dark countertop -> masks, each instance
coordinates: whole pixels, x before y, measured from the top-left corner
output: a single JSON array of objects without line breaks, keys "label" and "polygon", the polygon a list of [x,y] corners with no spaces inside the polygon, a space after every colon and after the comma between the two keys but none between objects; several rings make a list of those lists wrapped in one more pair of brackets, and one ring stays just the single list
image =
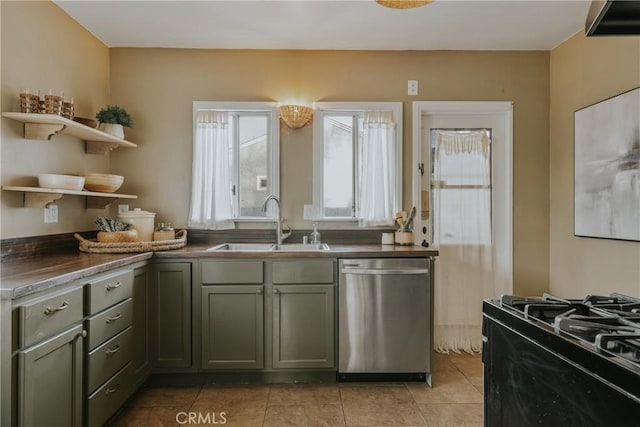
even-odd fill
[{"label": "dark countertop", "polygon": [[372,244],[329,244],[330,250],[326,251],[288,251],[284,250],[268,251],[205,251],[209,248],[216,245],[210,244],[191,244],[181,249],[176,250],[155,252],[154,256],[158,258],[173,258],[177,257],[184,258],[343,258],[348,257],[352,258],[373,257],[429,257],[438,255],[438,251],[433,249],[419,246],[407,246]]},{"label": "dark countertop", "polygon": [[3,262],[1,266],[0,299],[15,299],[38,292],[66,283],[116,268],[152,258],[153,252],[128,254],[99,254],[76,252],[66,252],[58,254],[28,258],[16,259]]},{"label": "dark countertop", "polygon": [[155,257],[160,259],[181,258],[333,258],[382,257],[430,257],[439,255],[437,250],[415,246],[402,246],[371,244],[359,245],[329,244],[330,251],[259,251],[245,252],[205,251],[215,245],[191,244],[179,250],[124,254],[100,254],[77,252],[70,252],[4,261],[1,266],[0,299],[15,299],[48,289],[56,286],[116,268],[128,265]]}]

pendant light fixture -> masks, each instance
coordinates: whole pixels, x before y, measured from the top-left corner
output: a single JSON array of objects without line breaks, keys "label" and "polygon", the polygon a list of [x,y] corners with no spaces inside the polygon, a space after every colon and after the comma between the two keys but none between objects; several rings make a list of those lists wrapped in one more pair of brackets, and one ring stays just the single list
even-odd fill
[{"label": "pendant light fixture", "polygon": [[432,2],[434,0],[374,0],[379,4],[385,7],[396,9],[405,9],[418,7],[426,5]]}]

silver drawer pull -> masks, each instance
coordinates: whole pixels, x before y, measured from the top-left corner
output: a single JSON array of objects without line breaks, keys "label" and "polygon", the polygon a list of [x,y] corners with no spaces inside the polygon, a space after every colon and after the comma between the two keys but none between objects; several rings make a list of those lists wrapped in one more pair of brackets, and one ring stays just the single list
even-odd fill
[{"label": "silver drawer pull", "polygon": [[258,294],[262,294],[262,290],[260,289],[259,289],[255,292]]},{"label": "silver drawer pull", "polygon": [[59,307],[55,307],[55,308],[48,306],[44,309],[44,314],[48,316],[57,312],[65,310],[69,307],[69,303],[65,300]]},{"label": "silver drawer pull", "polygon": [[120,349],[121,348],[120,343],[116,343],[118,344],[112,349],[107,349],[105,352],[106,356],[110,356],[118,352]]},{"label": "silver drawer pull", "polygon": [[106,323],[109,324],[110,324],[116,321],[121,318],[121,313],[117,313],[115,316],[106,318]]},{"label": "silver drawer pull", "polygon": [[111,283],[107,284],[106,289],[107,291],[111,291],[120,287],[122,282],[118,281],[114,283]]},{"label": "silver drawer pull", "polygon": [[274,294],[278,294],[279,292],[279,290],[275,288],[274,287],[273,292]]},{"label": "silver drawer pull", "polygon": [[120,382],[117,382],[113,388],[106,389],[105,396],[108,396],[116,392],[116,391],[120,384]]}]

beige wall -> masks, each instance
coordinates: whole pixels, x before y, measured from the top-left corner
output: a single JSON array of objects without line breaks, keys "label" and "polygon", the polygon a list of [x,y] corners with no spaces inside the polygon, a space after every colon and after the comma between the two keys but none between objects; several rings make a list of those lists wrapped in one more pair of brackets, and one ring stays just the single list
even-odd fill
[{"label": "beige wall", "polygon": [[[158,218],[182,227],[186,225],[189,205],[192,131],[192,101],[248,101],[263,100],[284,102],[345,101],[404,101],[404,148],[403,197],[405,209],[411,204],[411,102],[421,100],[514,100],[514,253],[515,281],[517,293],[536,294],[548,289],[548,252],[549,52],[481,52],[451,51],[407,52],[208,50],[115,48],[110,50],[112,100],[130,111],[135,122],[128,138],[140,145],[136,150],[118,150],[112,154],[112,171],[126,176],[123,189],[141,196],[136,206],[159,213]],[[281,128],[281,196],[284,216],[294,228],[310,228],[311,224],[302,219],[303,205],[312,203],[312,126],[297,130]],[[419,97],[406,96],[407,79],[417,79],[420,86]]]},{"label": "beige wall", "polygon": [[594,293],[605,294],[616,291],[638,296],[640,292],[640,243],[579,237],[573,236],[573,119],[574,111],[634,88],[640,86],[640,37],[587,37],[579,33],[552,51],[550,67],[550,123],[550,281],[550,291],[562,297],[573,297]]},{"label": "beige wall", "polygon": [[[113,102],[125,107],[133,116],[134,128],[127,131],[127,138],[140,146],[136,149],[119,149],[106,156],[87,155],[78,139],[56,135],[51,142],[23,140],[19,123],[2,118],[2,185],[35,185],[37,173],[111,172],[125,174],[124,193],[139,194],[140,199],[129,205],[157,212],[157,218],[183,228],[186,224],[190,189],[192,100],[270,101],[311,103],[315,101],[404,101],[404,149],[403,196],[405,209],[411,205],[411,102],[426,100],[505,100],[514,101],[514,275],[517,294],[536,294],[548,289],[549,181],[549,52],[482,52],[446,51],[408,52],[207,50],[165,49],[108,49],[50,2],[2,2],[2,111],[16,111],[20,87],[63,90],[76,98],[78,116],[92,117],[100,107]],[[284,216],[294,228],[311,228],[302,218],[303,205],[312,203],[312,127],[296,130],[281,128],[281,196]],[[114,214],[114,210],[84,210],[84,198],[67,196],[59,201],[60,223],[44,225],[42,209],[21,207],[22,193],[2,192],[2,238],[29,236],[93,229],[96,216]],[[406,80],[417,79],[420,85],[419,97],[406,96]]]},{"label": "beige wall", "polygon": [[[18,95],[21,88],[64,90],[66,94],[75,98],[78,116],[93,117],[98,109],[107,104],[109,93],[109,57],[108,48],[51,2],[13,2],[1,1],[1,111],[19,111]],[[36,176],[41,173],[78,174],[84,172],[107,172],[109,167],[109,156],[86,155],[84,151],[84,145],[76,139],[62,135],[54,136],[51,141],[26,140],[21,137],[22,124],[2,117],[1,130],[1,185],[37,185]],[[66,196],[57,202],[59,206],[59,224],[43,224],[43,208],[22,208],[23,193],[1,192],[1,238],[7,238],[50,234],[95,229],[93,222],[97,216],[106,214],[105,210],[84,210],[84,197]]]},{"label": "beige wall", "polygon": [[[2,185],[34,185],[37,173],[79,173],[91,171],[121,173],[126,176],[122,192],[140,194],[140,199],[131,205],[158,212],[158,218],[185,227],[189,201],[191,152],[191,103],[195,100],[273,101],[310,103],[314,101],[404,101],[404,207],[411,205],[411,101],[423,100],[514,100],[514,261],[515,293],[528,295],[550,290],[562,297],[616,291],[640,294],[640,247],[639,243],[573,237],[573,111],[640,85],[640,39],[636,37],[586,38],[581,32],[550,52],[489,52],[433,51],[425,52],[295,51],[136,49],[109,49],[50,2],[1,2],[2,111],[18,111],[18,92],[21,87],[62,90],[76,98],[77,115],[91,117],[108,102],[122,104],[133,115],[135,128],[127,131],[127,138],[139,144],[139,149],[120,149],[106,156],[86,155],[82,144],[72,137],[55,136],[51,142],[23,140],[19,123],[2,118]],[[22,194],[2,191],[1,238],[8,238],[94,229],[94,217],[111,213],[103,210],[85,210],[83,198],[68,196],[59,201],[59,224],[43,224],[43,209],[21,208]],[[281,191],[283,214],[294,228],[310,228],[310,224],[302,219],[303,205],[311,203],[312,191],[311,126],[299,130],[281,129]],[[419,79],[419,97],[406,96],[406,80]]]}]

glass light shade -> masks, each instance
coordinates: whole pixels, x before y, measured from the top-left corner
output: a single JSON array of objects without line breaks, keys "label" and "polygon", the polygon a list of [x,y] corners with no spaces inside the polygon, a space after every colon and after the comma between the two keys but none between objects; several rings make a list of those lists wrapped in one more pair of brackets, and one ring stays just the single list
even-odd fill
[{"label": "glass light shade", "polygon": [[285,105],[279,107],[280,116],[288,128],[295,129],[300,128],[304,126],[312,119],[313,113],[313,108],[299,105]]},{"label": "glass light shade", "polygon": [[379,4],[385,7],[396,9],[405,9],[418,7],[426,5],[432,2],[434,0],[374,0]]}]

